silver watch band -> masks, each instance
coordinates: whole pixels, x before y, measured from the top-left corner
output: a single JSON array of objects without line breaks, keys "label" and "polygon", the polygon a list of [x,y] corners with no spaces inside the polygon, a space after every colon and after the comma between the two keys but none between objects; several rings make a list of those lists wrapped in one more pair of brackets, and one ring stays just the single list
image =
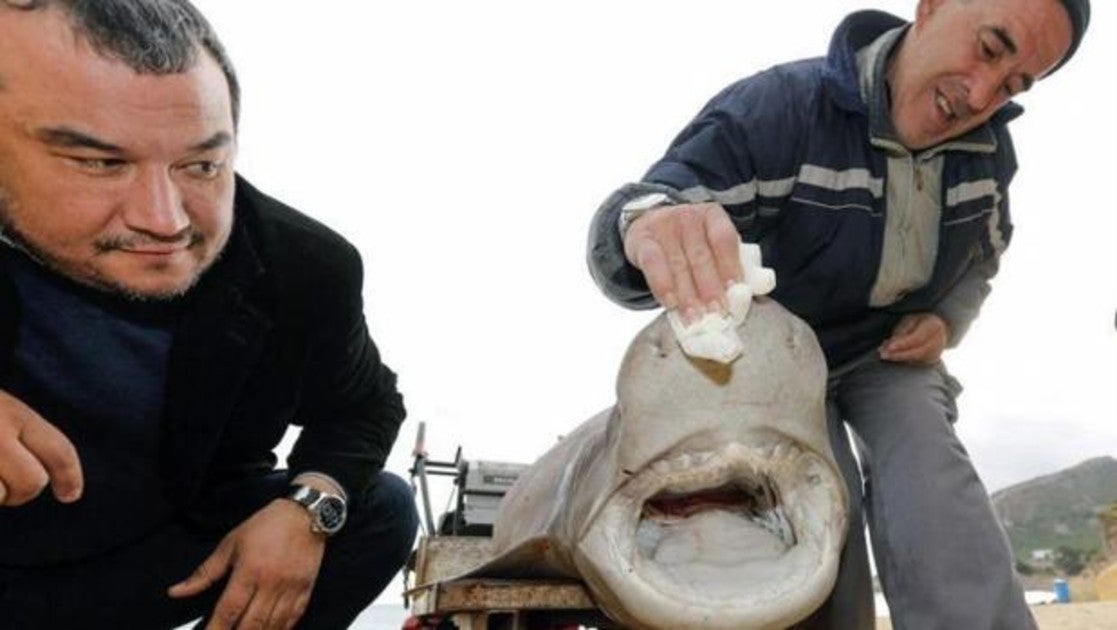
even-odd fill
[{"label": "silver watch band", "polygon": [[633,222],[651,210],[676,203],[670,196],[661,192],[653,192],[636,197],[628,201],[622,206],[618,221],[618,226],[622,240]]},{"label": "silver watch band", "polygon": [[347,505],[345,500],[340,496],[319,490],[311,486],[295,484],[291,486],[290,490],[286,497],[304,507],[309,514],[311,519],[310,528],[312,532],[329,536],[338,532],[344,524],[347,518]]}]

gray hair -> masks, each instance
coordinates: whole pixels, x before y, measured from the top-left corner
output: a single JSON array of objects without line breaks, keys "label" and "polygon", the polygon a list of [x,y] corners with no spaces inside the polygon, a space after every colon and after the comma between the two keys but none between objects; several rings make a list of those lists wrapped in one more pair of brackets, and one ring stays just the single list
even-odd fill
[{"label": "gray hair", "polygon": [[121,61],[138,73],[160,75],[182,73],[195,65],[200,48],[211,55],[221,69],[228,83],[234,123],[239,119],[240,91],[235,72],[224,48],[210,24],[189,0],[0,0],[0,4],[19,10],[29,11],[57,7],[69,18],[76,33],[85,39],[100,54]]}]

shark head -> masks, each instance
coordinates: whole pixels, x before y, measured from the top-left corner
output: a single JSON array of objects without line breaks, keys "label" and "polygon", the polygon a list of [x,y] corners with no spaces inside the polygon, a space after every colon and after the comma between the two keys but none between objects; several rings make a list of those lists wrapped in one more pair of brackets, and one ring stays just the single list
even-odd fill
[{"label": "shark head", "polygon": [[806,617],[825,600],[833,586],[847,523],[847,496],[829,446],[825,417],[826,363],[813,334],[807,325],[770,300],[758,301],[739,328],[745,354],[729,365],[688,358],[680,349],[664,316],[655,320],[633,340],[622,364],[617,385],[618,401],[606,428],[614,484],[581,522],[572,558],[604,610],[627,627],[783,628]]},{"label": "shark head", "polygon": [[585,581],[600,609],[626,628],[784,628],[802,620],[824,602],[833,587],[847,524],[847,496],[829,445],[825,413],[826,363],[810,327],[771,300],[759,299],[737,327],[744,353],[728,365],[690,358],[681,351],[667,318],[661,315],[637,335],[627,351],[617,378],[617,404],[577,427],[531,466],[502,500],[493,535],[494,557],[471,575],[501,577],[575,577]]}]

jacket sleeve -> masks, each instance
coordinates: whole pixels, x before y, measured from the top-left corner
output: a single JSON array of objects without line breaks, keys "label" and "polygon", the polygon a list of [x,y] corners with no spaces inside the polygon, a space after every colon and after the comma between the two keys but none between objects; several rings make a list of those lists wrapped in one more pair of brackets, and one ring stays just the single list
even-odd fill
[{"label": "jacket sleeve", "polygon": [[972,323],[976,318],[985,299],[991,290],[990,281],[999,268],[999,257],[995,256],[972,265],[946,296],[935,307],[934,312],[946,322],[950,332],[947,346],[952,348],[958,345]]},{"label": "jacket sleeve", "polygon": [[640,271],[626,261],[620,225],[621,208],[631,199],[653,192],[665,193],[675,203],[717,202],[723,206],[744,238],[757,222],[757,196],[763,196],[763,181],[787,176],[797,142],[795,113],[799,108],[793,105],[785,82],[777,68],[734,83],[713,98],[674,140],[664,156],[648,170],[641,182],[627,184],[609,196],[597,211],[591,223],[587,253],[588,265],[595,282],[610,299],[628,308],[653,308],[656,304]]},{"label": "jacket sleeve", "polygon": [[999,269],[1000,257],[1007,248],[1011,239],[1013,229],[1009,207],[1008,187],[1017,169],[1014,147],[1008,129],[1001,125],[997,129],[998,150],[994,158],[997,184],[994,206],[979,248],[975,248],[974,259],[966,271],[950,290],[936,305],[933,311],[947,323],[950,333],[947,347],[957,347],[979,313],[982,305],[991,291],[991,280]]},{"label": "jacket sleeve", "polygon": [[362,298],[363,272],[359,254],[348,243],[341,269],[334,271],[325,291],[325,299],[318,309],[323,321],[315,325],[306,366],[307,379],[298,414],[303,429],[288,460],[291,477],[309,471],[327,474],[339,482],[350,496],[360,496],[375,473],[383,467],[405,415],[402,397],[396,387],[396,376],[381,360],[379,352],[368,331],[364,315]]}]

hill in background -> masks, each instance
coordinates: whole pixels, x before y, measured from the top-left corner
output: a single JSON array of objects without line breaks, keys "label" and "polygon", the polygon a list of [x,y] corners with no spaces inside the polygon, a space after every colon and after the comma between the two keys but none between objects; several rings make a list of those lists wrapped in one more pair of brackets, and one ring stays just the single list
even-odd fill
[{"label": "hill in background", "polygon": [[993,507],[1007,533],[1017,558],[1026,562],[1030,560],[1033,550],[1065,547],[1085,552],[1099,551],[1103,545],[1098,513],[1117,501],[1117,460],[1112,457],[1098,457],[1083,462],[1073,467],[1011,486],[992,494]]}]

